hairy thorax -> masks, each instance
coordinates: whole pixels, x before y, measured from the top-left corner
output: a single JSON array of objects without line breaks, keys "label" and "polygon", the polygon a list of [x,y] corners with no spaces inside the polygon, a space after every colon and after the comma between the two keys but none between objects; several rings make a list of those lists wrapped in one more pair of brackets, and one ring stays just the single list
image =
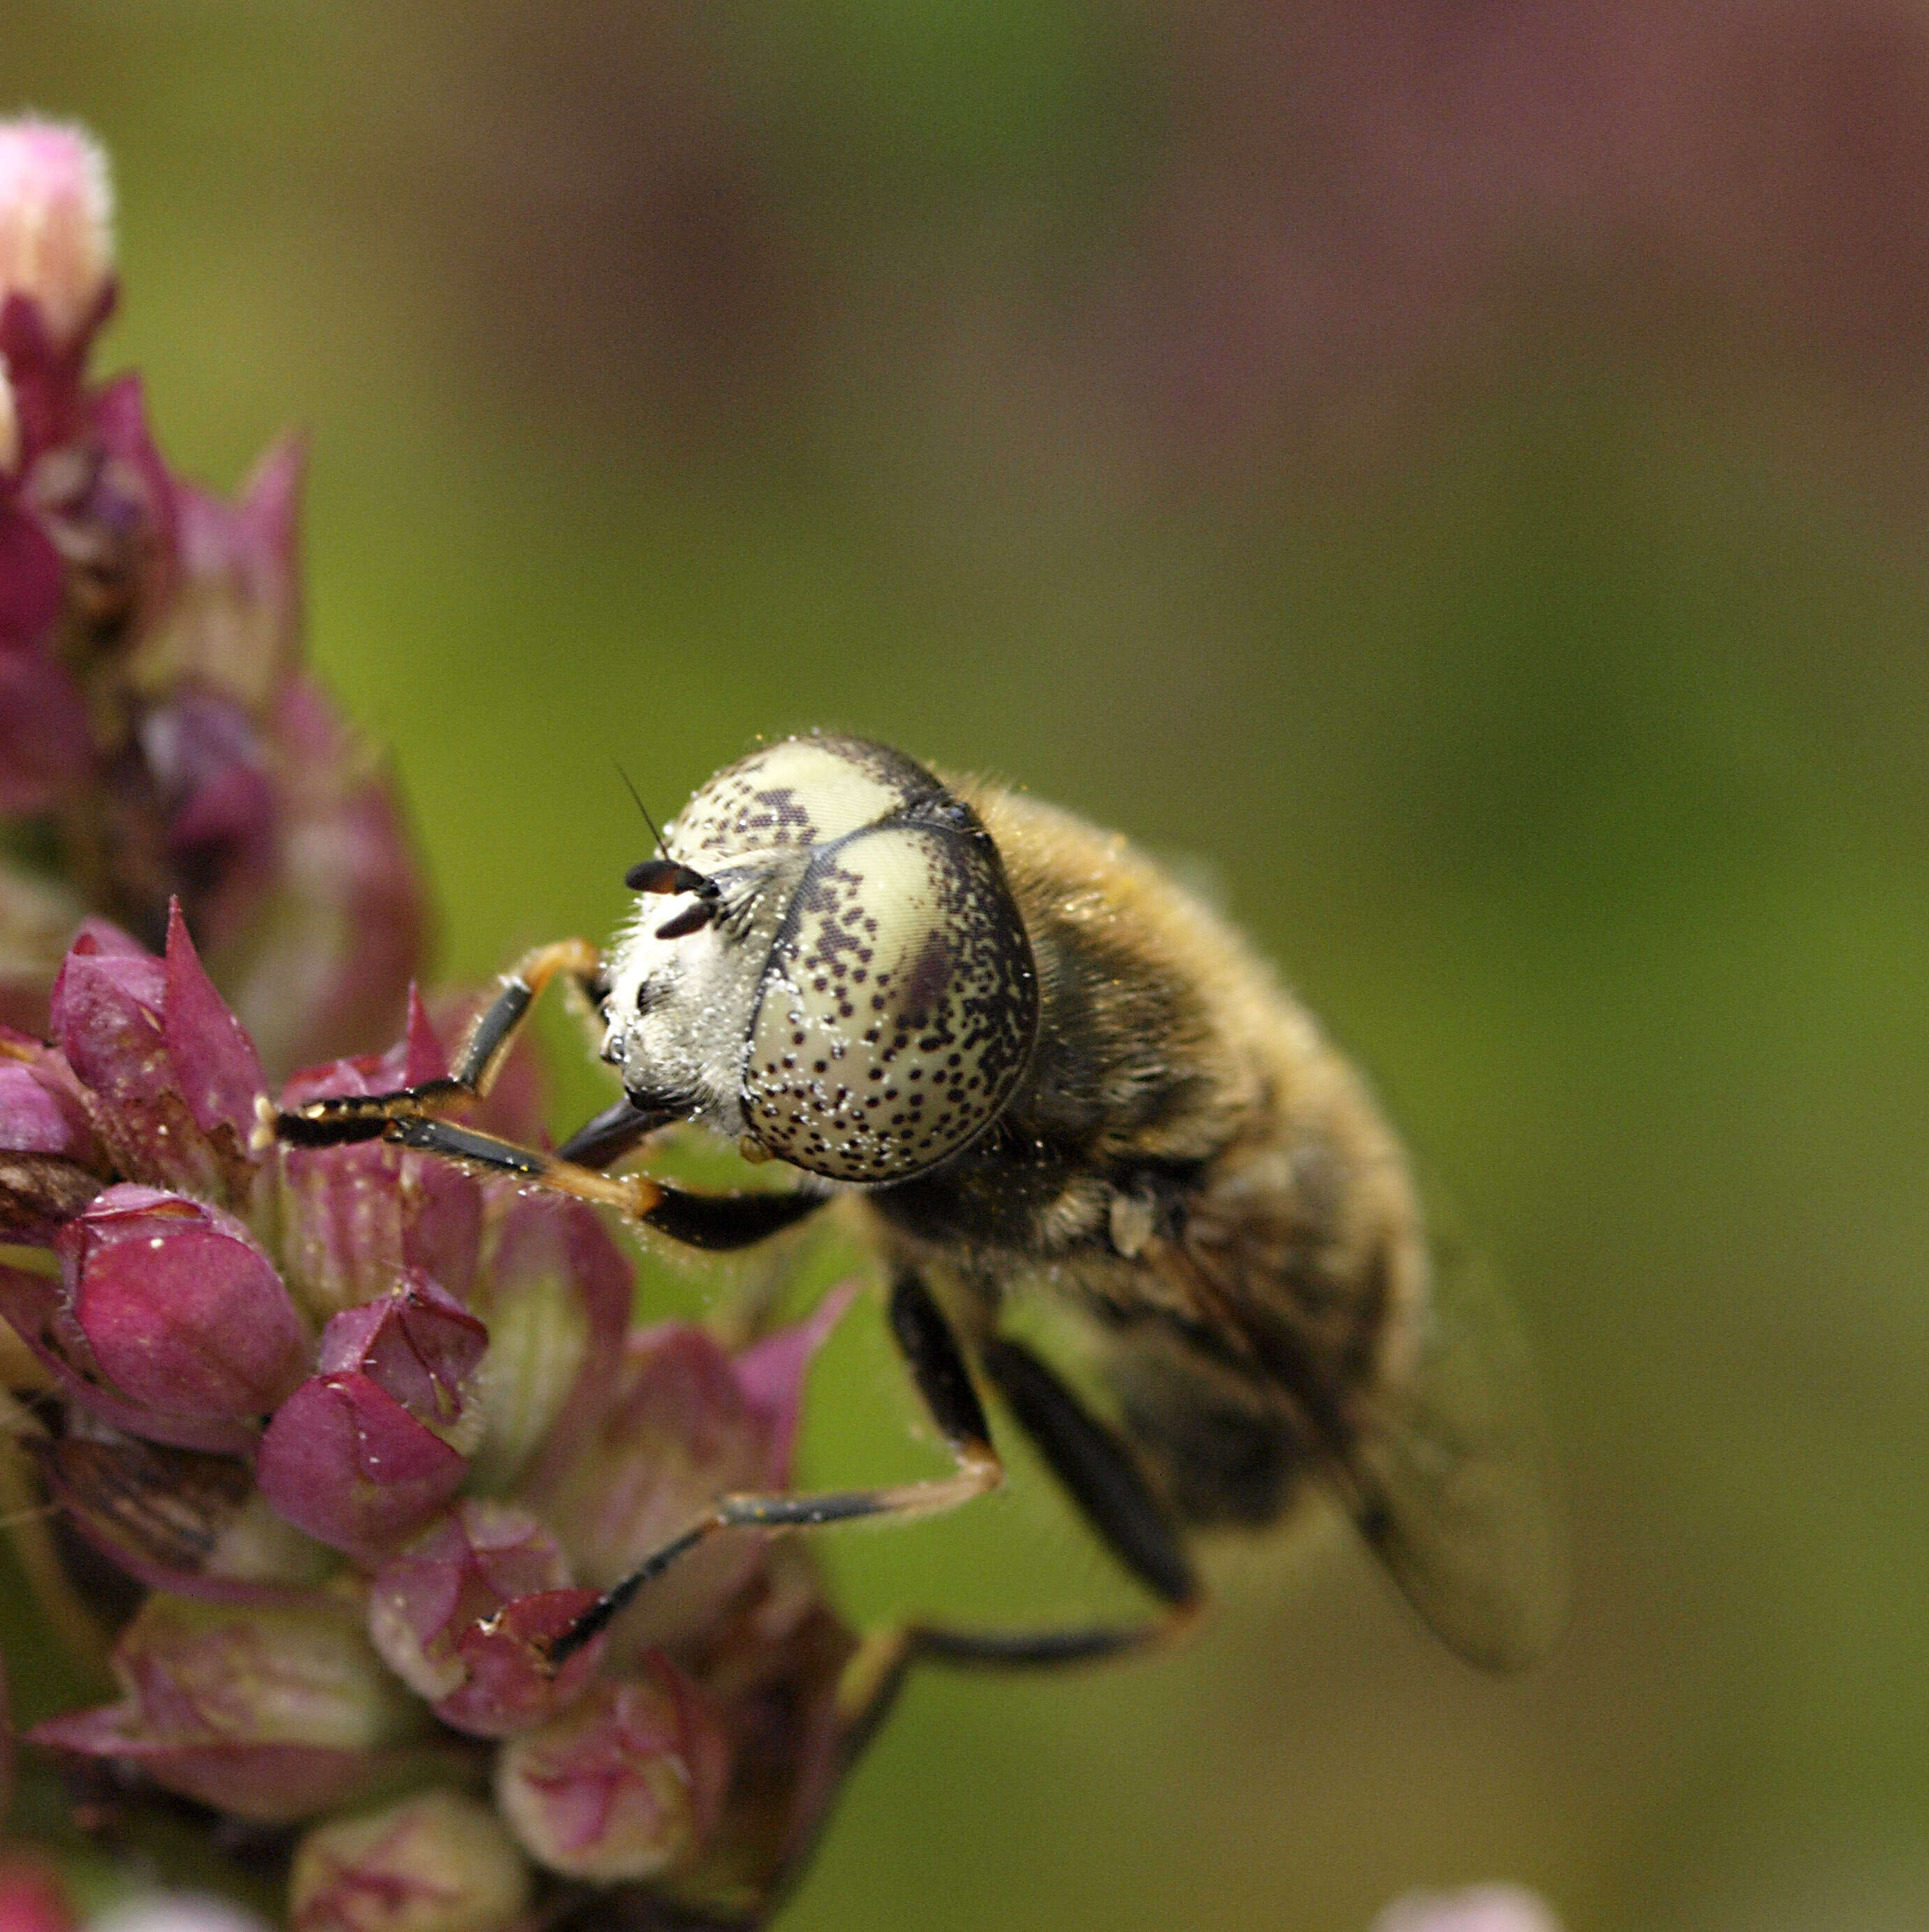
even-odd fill
[{"label": "hairy thorax", "polygon": [[1304,1450],[1348,1429],[1344,1389],[1366,1386],[1424,1284],[1418,1216],[1403,1158],[1360,1080],[1266,965],[1219,916],[1120,839],[1028,799],[986,790],[970,798],[1004,852],[1036,956],[1041,989],[1038,1044],[1013,1102],[994,1128],[939,1171],[870,1197],[893,1246],[928,1258],[939,1256],[988,1304],[965,1315],[993,1319],[998,1284],[1023,1274],[1046,1283],[1108,1331],[1112,1378],[1144,1432],[1163,1442],[1162,1415],[1214,1416],[1219,1440],[1168,1443],[1168,1485],[1193,1517],[1263,1520],[1277,1512]]}]

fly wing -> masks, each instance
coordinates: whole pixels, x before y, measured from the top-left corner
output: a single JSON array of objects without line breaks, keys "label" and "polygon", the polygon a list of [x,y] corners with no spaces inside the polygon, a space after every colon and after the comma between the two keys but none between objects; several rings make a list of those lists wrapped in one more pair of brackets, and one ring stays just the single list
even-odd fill
[{"label": "fly wing", "polygon": [[1363,1532],[1419,1615],[1450,1647],[1471,1664],[1502,1672],[1523,1668],[1546,1652],[1565,1625],[1568,1599],[1564,1541],[1547,1441],[1526,1348],[1491,1272],[1452,1241],[1436,1239],[1431,1283],[1424,1306],[1412,1311],[1374,1388],[1358,1395],[1337,1483]]}]

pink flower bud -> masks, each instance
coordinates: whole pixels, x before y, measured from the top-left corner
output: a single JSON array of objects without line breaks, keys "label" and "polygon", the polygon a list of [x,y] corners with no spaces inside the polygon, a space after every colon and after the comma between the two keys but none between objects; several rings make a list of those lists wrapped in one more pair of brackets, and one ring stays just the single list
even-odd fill
[{"label": "pink flower bud", "polygon": [[55,1384],[94,1418],[139,1438],[218,1455],[244,1454],[256,1440],[256,1424],[236,1419],[183,1415],[153,1408],[120,1393],[104,1377],[74,1315],[60,1280],[37,1270],[0,1264],[0,1312]]},{"label": "pink flower bud", "polygon": [[[826,1297],[809,1321],[771,1335],[734,1361],[706,1330],[691,1324],[664,1324],[632,1334],[622,1362],[620,1384],[585,1450],[555,1482],[530,1486],[584,1582],[608,1588],[652,1550],[687,1529],[721,1494],[782,1486],[786,1480],[803,1378],[812,1354],[853,1298],[848,1287]],[[756,1571],[766,1539],[756,1532],[730,1530],[710,1538],[648,1587],[626,1616],[622,1628],[634,1642],[675,1645],[712,1622]]]},{"label": "pink flower bud", "polygon": [[111,192],[106,154],[89,135],[78,128],[25,116],[0,125],[0,298],[19,296],[33,302],[50,335],[61,344],[73,343],[96,322],[112,272]]},{"label": "pink flower bud", "polygon": [[446,1434],[454,1430],[463,1415],[466,1388],[488,1342],[487,1328],[427,1274],[413,1269],[406,1270],[383,1298],[334,1316],[324,1330],[316,1358],[316,1370],[322,1376],[353,1372],[366,1376],[420,1421]]},{"label": "pink flower bud", "polygon": [[605,1882],[648,1879],[692,1861],[716,1824],[728,1779],[730,1753],[726,1736],[702,1692],[659,1654],[652,1656],[646,1676],[630,1681],[598,1680],[576,1706],[543,1727],[508,1741],[499,1758],[495,1790],[500,1808],[526,1850],[542,1864],[566,1876]]},{"label": "pink flower bud", "polygon": [[509,1504],[471,1500],[462,1503],[374,1578],[370,1595],[370,1635],[386,1663],[434,1706],[443,1722],[472,1735],[499,1737],[536,1726],[570,1702],[593,1673],[603,1646],[600,1639],[572,1655],[559,1671],[550,1661],[546,1647],[596,1601],[596,1592],[569,1588],[566,1563],[553,1537],[530,1515]]},{"label": "pink flower bud", "polygon": [[309,1364],[310,1340],[272,1262],[242,1223],[220,1210],[142,1186],[122,1184],[106,1190],[61,1230],[58,1242],[69,1313],[101,1372],[121,1395],[162,1415],[239,1422],[267,1415],[300,1384]]},{"label": "pink flower bud", "polygon": [[105,920],[89,919],[78,932],[56,981],[50,1005],[56,1040],[80,1078],[99,1095],[116,1100],[127,1090],[139,1094],[151,1088],[166,1052],[164,1033],[165,964]]},{"label": "pink flower bud", "polygon": [[165,959],[154,958],[103,921],[88,921],[64,961],[50,996],[50,1017],[56,1042],[94,1100],[94,1124],[124,1174],[238,1205],[244,1200],[255,1167],[246,1151],[263,1076],[251,1042],[202,970],[177,904],[171,908]]},{"label": "pink flower bud", "polygon": [[290,1883],[290,1932],[496,1932],[516,1922],[528,1903],[531,1874],[521,1852],[494,1813],[478,1800],[436,1790],[376,1813],[329,1822],[310,1831],[296,1850]]},{"label": "pink flower bud", "polygon": [[271,1822],[292,1822],[348,1798],[382,1762],[383,1750],[409,1739],[420,1728],[419,1710],[380,1664],[351,1617],[333,1607],[236,1610],[158,1594],[149,1596],[116,1643],[112,1660],[123,1702],[46,1720],[28,1734],[34,1744],[94,1757],[134,1761],[159,1785],[242,1816]]},{"label": "pink flower bud", "polygon": [[621,1366],[634,1293],[634,1269],[594,1211],[580,1202],[518,1190],[496,1192],[491,1204],[494,1239],[478,1293],[490,1327],[490,1346],[478,1374],[488,1433],[476,1455],[478,1483],[503,1490],[525,1476],[538,1490],[572,1462],[609,1406]]},{"label": "pink flower bud", "polygon": [[370,1563],[376,1562],[424,1526],[453,1496],[467,1474],[467,1460],[366,1375],[352,1372],[311,1377],[275,1413],[256,1454],[256,1478],[262,1492],[280,1517],[320,1542]]},{"label": "pink flower bud", "polygon": [[[326,1150],[282,1149],[280,1162],[283,1247],[294,1286],[310,1307],[327,1312],[353,1307],[386,1294],[400,1271],[420,1269],[458,1297],[466,1294],[475,1277],[481,1240],[484,1193],[478,1181],[449,1162],[374,1142]],[[441,1045],[412,988],[407,1036],[404,1047],[382,1055],[338,1062],[301,1074],[286,1084],[280,1104],[291,1108],[315,1098],[382,1093],[443,1076],[448,1068]]]},{"label": "pink flower bud", "polygon": [[63,1057],[54,1050],[0,1028],[0,1150],[59,1155],[80,1165],[104,1170],[103,1153],[89,1122],[82,1090]]},{"label": "pink flower bud", "polygon": [[554,1647],[598,1600],[598,1592],[581,1588],[560,1588],[513,1598],[485,1622],[467,1625],[456,1638],[454,1648],[466,1676],[460,1686],[433,1704],[436,1716],[452,1728],[477,1737],[501,1737],[530,1730],[569,1706],[596,1672],[604,1653],[608,1639],[601,1634],[571,1654],[559,1668],[554,1660]]},{"label": "pink flower bud", "polygon": [[82,1091],[58,1052],[0,1028],[0,1238],[37,1245],[50,1244],[60,1226],[100,1191],[110,1169],[87,1114]]},{"label": "pink flower bud", "polygon": [[446,1696],[460,1684],[465,1673],[454,1642],[466,1626],[487,1618],[513,1598],[565,1587],[569,1581],[566,1560],[556,1540],[535,1517],[512,1504],[471,1498],[462,1502],[380,1571],[372,1584],[370,1599],[370,1635],[386,1661],[419,1694],[431,1700]]}]

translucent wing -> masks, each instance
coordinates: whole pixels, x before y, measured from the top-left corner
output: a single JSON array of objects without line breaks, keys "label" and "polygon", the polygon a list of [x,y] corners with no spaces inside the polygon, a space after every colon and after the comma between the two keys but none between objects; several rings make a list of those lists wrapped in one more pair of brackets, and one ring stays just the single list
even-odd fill
[{"label": "translucent wing", "polygon": [[1361,1529],[1414,1608],[1443,1640],[1469,1663],[1497,1671],[1521,1669],[1545,1654],[1564,1627],[1568,1598],[1563,1525],[1534,1377],[1524,1344],[1491,1272],[1451,1240],[1436,1238],[1430,1291],[1374,1388],[1360,1397],[1339,1481]]}]

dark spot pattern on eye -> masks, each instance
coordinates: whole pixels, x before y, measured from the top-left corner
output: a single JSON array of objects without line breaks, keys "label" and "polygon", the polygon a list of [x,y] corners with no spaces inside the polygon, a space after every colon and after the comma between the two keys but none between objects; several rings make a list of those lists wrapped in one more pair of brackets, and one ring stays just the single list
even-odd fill
[{"label": "dark spot pattern on eye", "polygon": [[701,871],[710,863],[748,854],[810,848],[943,795],[933,776],[902,754],[866,740],[829,736],[783,740],[756,752],[713,776],[678,814],[671,842],[676,857]]},{"label": "dark spot pattern on eye", "polygon": [[[743,1073],[746,1113],[760,1121],[759,1138],[778,1156],[831,1178],[874,1184],[903,1178],[946,1158],[998,1116],[1022,1074],[1036,1024],[1037,992],[1030,946],[990,841],[967,814],[961,830],[952,821],[885,826],[842,841],[816,860],[800,883],[775,950]],[[842,1084],[828,1085],[818,1054],[850,1060]],[[808,1069],[778,1043],[812,1046]],[[852,996],[860,970],[877,990]]]}]

